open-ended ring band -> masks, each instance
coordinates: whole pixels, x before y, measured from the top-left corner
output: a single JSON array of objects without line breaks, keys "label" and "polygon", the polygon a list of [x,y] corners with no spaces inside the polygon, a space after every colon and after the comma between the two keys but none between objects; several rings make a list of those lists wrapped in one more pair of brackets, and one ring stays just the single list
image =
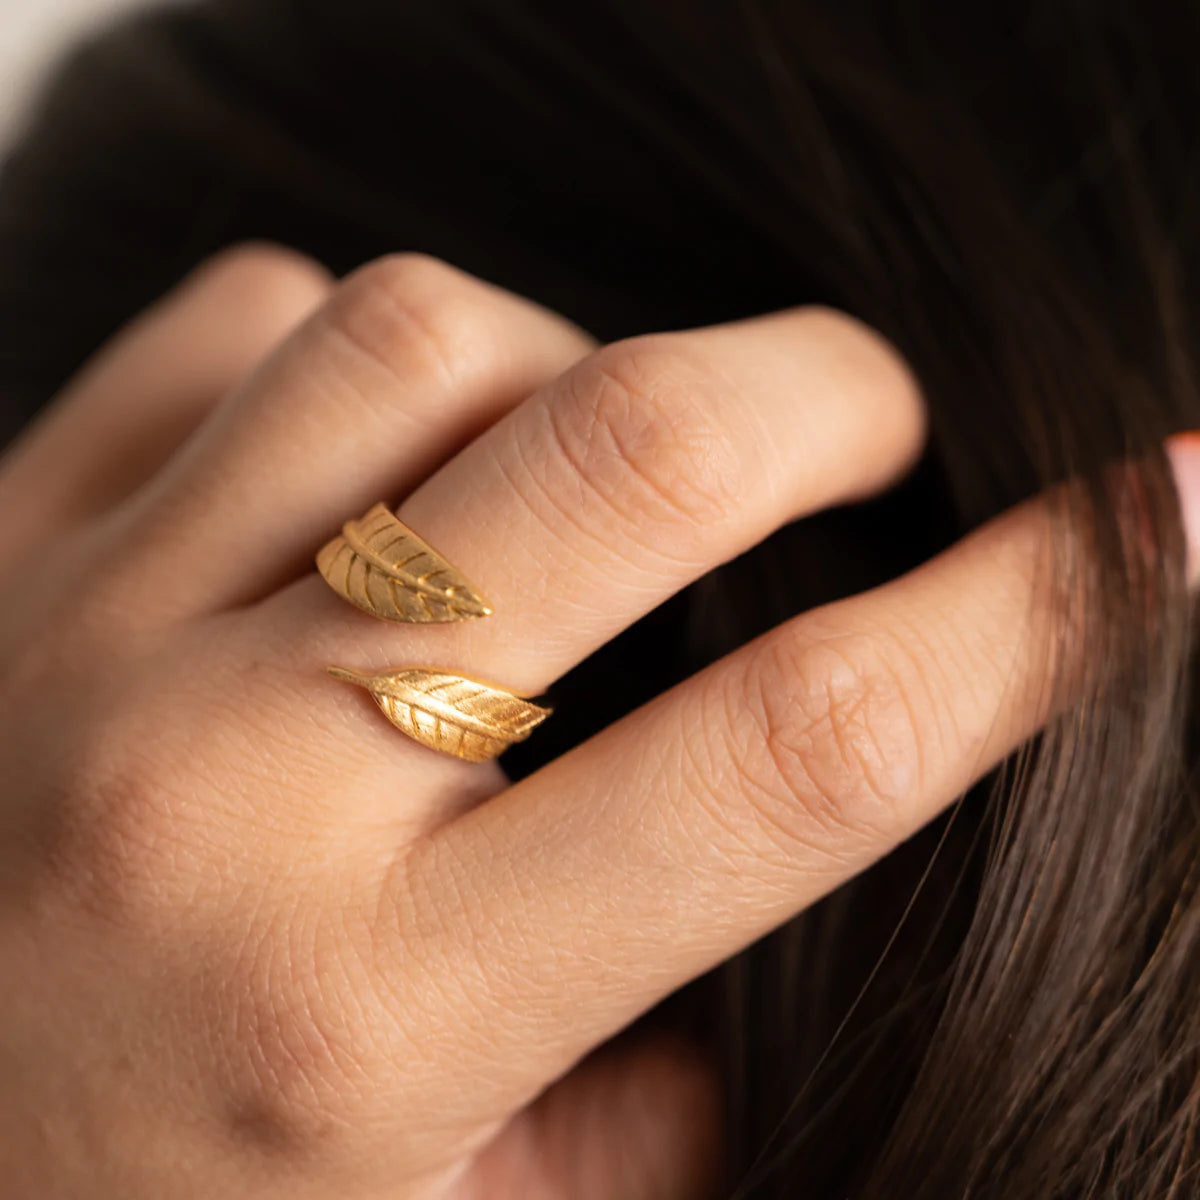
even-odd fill
[{"label": "open-ended ring band", "polygon": [[[479,590],[456,568],[380,503],[371,508],[361,520],[347,522],[342,531],[319,551],[316,560],[321,575],[340,596],[371,615],[389,621],[417,624],[444,623],[489,616],[493,611]],[[484,681],[433,668],[396,668],[369,674],[332,666],[327,669],[333,676],[367,689],[391,724],[426,747],[475,763],[492,759],[529,734],[551,711]]]}]

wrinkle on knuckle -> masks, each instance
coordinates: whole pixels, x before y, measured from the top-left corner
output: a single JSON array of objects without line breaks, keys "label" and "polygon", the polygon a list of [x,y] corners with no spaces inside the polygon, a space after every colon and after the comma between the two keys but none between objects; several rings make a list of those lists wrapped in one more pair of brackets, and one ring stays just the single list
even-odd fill
[{"label": "wrinkle on knuckle", "polygon": [[788,871],[799,854],[807,865],[839,862],[843,856],[839,839],[830,839],[826,825],[815,821],[804,800],[797,798],[792,781],[782,779],[778,767],[767,750],[761,714],[754,711],[745,684],[725,679],[715,681],[702,695],[695,727],[684,736],[684,770],[689,798],[703,816],[701,835],[710,859],[716,847],[731,874],[741,878],[767,867],[783,866]]},{"label": "wrinkle on knuckle", "polygon": [[410,386],[426,379],[447,390],[460,387],[499,354],[498,339],[485,304],[464,276],[447,265],[426,256],[405,254],[378,260],[348,277],[325,309],[325,325],[335,338],[391,381]]},{"label": "wrinkle on knuckle", "polygon": [[797,643],[782,637],[769,639],[758,652],[739,690],[742,732],[734,739],[741,748],[739,771],[764,820],[787,841],[826,848],[839,855],[888,846],[904,826],[904,806],[921,786],[922,762],[920,711],[907,668],[898,668],[891,657],[895,649],[870,636],[856,633]]},{"label": "wrinkle on knuckle", "polygon": [[582,362],[566,377],[564,393],[550,413],[557,443],[583,482],[631,527],[666,526],[673,531],[702,531],[725,523],[746,487],[746,472],[731,430],[723,426],[717,407],[707,400],[707,384],[698,365],[665,335],[651,335],[606,347]]},{"label": "wrinkle on knuckle", "polygon": [[[510,434],[507,445],[495,458],[496,467],[511,499],[523,507],[536,521],[540,535],[551,540],[556,552],[566,550],[573,558],[578,550],[577,539],[601,547],[607,544],[603,536],[580,517],[574,492],[557,485],[553,472],[547,469],[546,454],[533,450],[538,440],[521,437],[523,431],[507,424],[503,429]],[[551,425],[551,437],[556,436]]]}]

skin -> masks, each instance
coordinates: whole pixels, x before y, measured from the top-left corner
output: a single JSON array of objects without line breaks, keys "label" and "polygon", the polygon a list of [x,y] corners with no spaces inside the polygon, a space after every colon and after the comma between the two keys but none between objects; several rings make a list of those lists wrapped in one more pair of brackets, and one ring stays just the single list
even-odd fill
[{"label": "skin", "polygon": [[[555,314],[429,258],[408,255],[373,263],[338,285],[298,255],[247,246],[210,263],[115,340],[0,463],[0,979],[0,1169],[13,1195],[46,1197],[553,1198],[704,1196],[714,1177],[718,1100],[706,1066],[682,1043],[616,1036],[642,1012],[888,853],[1027,737],[1046,716],[1049,608],[1038,580],[1049,521],[1044,501],[1009,512],[904,579],[792,619],[513,787],[496,764],[468,765],[412,744],[384,721],[366,694],[329,678],[323,667],[447,666],[531,696],[676,591],[793,518],[885,489],[915,462],[925,435],[924,403],[906,364],[873,332],[838,312],[806,307],[710,329],[651,335],[604,347]],[[485,589],[495,615],[459,625],[408,627],[377,622],[339,599],[314,572],[312,554],[349,517],[400,496],[399,515]]]}]

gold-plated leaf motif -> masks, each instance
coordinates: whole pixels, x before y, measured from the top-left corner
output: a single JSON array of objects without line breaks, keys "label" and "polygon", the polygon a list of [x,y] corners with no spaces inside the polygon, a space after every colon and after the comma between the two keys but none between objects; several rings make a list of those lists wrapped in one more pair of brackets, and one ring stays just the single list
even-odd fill
[{"label": "gold-plated leaf motif", "polygon": [[361,520],[347,522],[342,532],[320,550],[315,561],[321,574],[334,590],[359,608],[385,620],[409,623],[443,623],[490,615],[491,607],[471,582],[381,503],[371,508]]},{"label": "gold-plated leaf motif", "polygon": [[509,746],[528,737],[532,730],[550,715],[550,711],[496,687],[460,675],[425,669],[407,669],[377,674],[364,674],[338,667],[328,667],[329,674],[367,689],[386,716],[396,727],[425,746],[475,763],[495,758]]}]

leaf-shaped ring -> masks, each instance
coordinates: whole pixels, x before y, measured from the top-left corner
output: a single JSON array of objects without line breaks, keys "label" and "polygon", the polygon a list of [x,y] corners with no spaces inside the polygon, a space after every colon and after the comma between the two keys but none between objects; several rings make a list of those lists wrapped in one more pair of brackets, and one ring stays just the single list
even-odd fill
[{"label": "leaf-shaped ring", "polygon": [[326,544],[315,557],[321,575],[339,595],[361,609],[384,620],[409,623],[446,623],[490,615],[492,610],[478,589],[459,571],[393,514],[387,505],[380,503],[371,508],[362,519],[346,522],[341,533]]},{"label": "leaf-shaped ring", "polygon": [[526,738],[551,712],[546,709],[487,683],[445,671],[411,668],[368,675],[338,667],[328,667],[329,674],[367,689],[391,724],[426,747],[475,763],[495,758],[509,746]]}]

